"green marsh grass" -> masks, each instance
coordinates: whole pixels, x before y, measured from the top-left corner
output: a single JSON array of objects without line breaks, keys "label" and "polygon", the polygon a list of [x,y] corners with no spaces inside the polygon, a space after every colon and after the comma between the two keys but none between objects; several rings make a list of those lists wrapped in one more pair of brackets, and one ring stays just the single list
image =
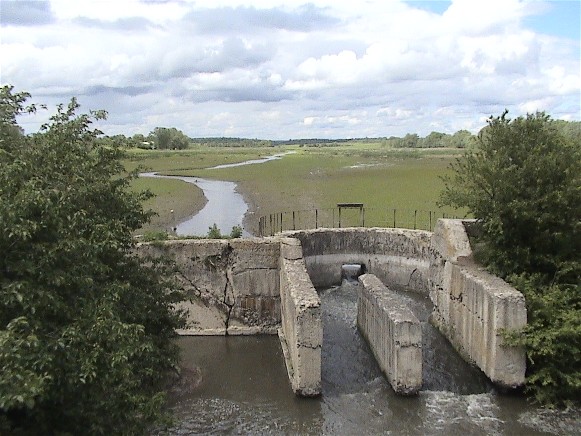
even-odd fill
[{"label": "green marsh grass", "polygon": [[[364,203],[366,210],[366,224],[389,225],[392,220],[392,209],[397,209],[399,214],[409,211],[409,216],[413,221],[413,210],[426,211],[437,210],[448,215],[458,215],[463,213],[449,209],[439,210],[437,200],[443,185],[440,177],[449,171],[448,166],[461,151],[431,149],[427,150],[391,149],[376,144],[357,144],[352,146],[316,147],[254,148],[250,149],[220,148],[193,150],[172,153],[162,152],[145,152],[138,161],[161,173],[194,176],[239,182],[239,189],[254,212],[246,223],[249,230],[256,233],[260,216],[278,212],[321,209],[322,219],[330,222],[332,212],[325,212],[340,203]],[[291,150],[295,152],[281,159],[262,164],[212,170],[204,169],[223,163],[239,162]],[[344,213],[353,215],[352,211]]]}]

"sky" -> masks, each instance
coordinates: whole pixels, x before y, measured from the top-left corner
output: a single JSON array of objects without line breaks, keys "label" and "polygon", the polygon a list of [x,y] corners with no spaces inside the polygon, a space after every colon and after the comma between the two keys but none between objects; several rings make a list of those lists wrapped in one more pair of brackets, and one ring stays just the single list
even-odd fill
[{"label": "sky", "polygon": [[32,102],[48,104],[49,110],[21,117],[18,122],[28,133],[35,132],[54,111],[55,106],[77,96],[82,111],[106,109],[109,119],[98,126],[107,134],[147,134],[156,127],[176,127],[191,137],[236,137],[268,139],[391,137],[414,133],[425,136],[434,131],[450,133],[463,129],[476,133],[491,115],[498,116],[507,108],[510,118],[541,110],[558,119],[581,121],[581,0],[463,0],[441,1],[359,0],[169,0],[165,1],[139,0],[0,0],[0,83],[32,94]]}]

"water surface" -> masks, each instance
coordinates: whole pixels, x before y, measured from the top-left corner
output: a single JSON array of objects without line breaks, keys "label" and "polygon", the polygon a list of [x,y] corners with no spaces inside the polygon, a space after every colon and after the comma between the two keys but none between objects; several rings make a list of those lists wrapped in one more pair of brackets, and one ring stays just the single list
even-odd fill
[{"label": "water surface", "polygon": [[[140,173],[140,177],[168,178],[180,180],[194,184],[202,190],[207,201],[202,210],[176,225],[176,234],[182,236],[203,236],[207,235],[210,227],[216,224],[223,234],[228,235],[235,226],[243,226],[244,217],[248,210],[248,205],[244,200],[242,195],[236,191],[237,184],[233,182],[184,176],[166,176],[152,172]],[[286,155],[295,153],[293,151],[236,163],[215,166],[206,169],[218,169],[265,163],[275,160],[281,159]],[[251,236],[249,232],[243,230],[242,236]]]},{"label": "water surface", "polygon": [[200,367],[202,380],[199,386],[173,401],[178,423],[169,434],[240,434],[375,435],[379,434],[440,435],[561,435],[580,434],[581,422],[574,412],[545,411],[531,406],[521,397],[502,395],[495,391],[479,370],[468,365],[460,359],[451,347],[426,320],[432,304],[426,299],[413,294],[401,294],[402,300],[409,304],[421,321],[424,335],[424,386],[418,396],[408,398],[397,396],[388,384],[356,327],[356,299],[354,287],[348,285],[321,291],[324,338],[322,354],[322,397],[315,399],[300,399],[292,393],[287,376],[279,341],[276,336],[224,337],[183,337],[179,339],[184,366]]},{"label": "water surface", "polygon": [[[223,234],[229,234],[234,226],[242,226],[244,217],[248,209],[248,205],[244,200],[241,194],[236,191],[236,183],[227,181],[204,179],[198,177],[178,176],[166,176],[151,172],[139,174],[142,177],[151,177],[175,179],[194,184],[202,189],[207,201],[204,207],[198,213],[179,223],[176,228],[176,234],[182,236],[194,235],[195,236],[203,236],[207,235],[210,227],[215,223]],[[250,236],[249,232],[243,231],[243,236]]]}]

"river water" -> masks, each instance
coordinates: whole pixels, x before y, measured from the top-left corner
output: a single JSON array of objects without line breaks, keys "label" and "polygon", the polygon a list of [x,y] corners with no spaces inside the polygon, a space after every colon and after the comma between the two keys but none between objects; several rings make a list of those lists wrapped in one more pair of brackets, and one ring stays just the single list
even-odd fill
[{"label": "river water", "polygon": [[374,435],[378,434],[411,435],[514,435],[581,434],[580,418],[573,412],[544,411],[531,406],[521,397],[501,394],[495,391],[481,372],[462,361],[447,342],[427,321],[432,304],[426,299],[413,293],[401,293],[400,298],[409,305],[422,323],[424,342],[423,346],[424,386],[418,396],[409,398],[397,396],[386,381],[356,326],[356,291],[353,285],[346,283],[342,286],[321,291],[324,336],[322,354],[322,397],[314,399],[300,399],[293,394],[289,384],[279,341],[276,336],[218,337],[183,337],[178,340],[182,351],[182,365],[187,368],[199,368],[201,380],[197,387],[173,392],[171,399],[177,422],[170,434],[180,435],[201,434],[241,434]]},{"label": "river water", "polygon": [[[207,235],[210,227],[216,224],[223,234],[229,234],[234,226],[242,226],[244,217],[249,208],[241,195],[236,190],[237,185],[233,182],[199,178],[200,177],[176,176],[166,176],[152,172],[140,173],[141,177],[167,178],[181,180],[185,182],[194,184],[202,190],[207,200],[204,208],[184,221],[177,224],[176,229],[176,234],[182,236],[203,236]],[[288,152],[260,158],[231,164],[225,164],[212,167],[207,169],[221,169],[256,164],[260,164],[280,159],[286,155],[295,152]],[[242,236],[247,237],[252,235],[244,229]]]},{"label": "river water", "polygon": [[[244,216],[248,209],[248,206],[241,195],[236,190],[236,186],[235,182],[204,179],[198,177],[178,176],[166,176],[150,172],[140,174],[141,177],[150,177],[182,180],[182,181],[194,184],[203,190],[207,202],[203,208],[198,213],[179,223],[176,227],[176,234],[182,236],[204,236],[208,234],[209,228],[215,224],[225,234],[229,234],[234,226],[242,226]],[[247,231],[243,231],[243,236],[251,236]]]}]

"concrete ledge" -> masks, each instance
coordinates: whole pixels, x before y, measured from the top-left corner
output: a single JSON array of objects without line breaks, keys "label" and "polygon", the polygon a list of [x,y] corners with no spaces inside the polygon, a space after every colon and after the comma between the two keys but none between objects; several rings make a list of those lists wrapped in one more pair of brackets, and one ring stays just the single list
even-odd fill
[{"label": "concrete ledge", "polygon": [[320,288],[341,284],[341,264],[365,264],[365,271],[377,275],[381,281],[394,289],[404,288],[428,295],[429,291],[429,270],[432,249],[430,245],[432,233],[427,231],[385,228],[358,228],[322,229],[284,232],[283,235],[299,239],[302,244],[306,266],[315,287]]},{"label": "concrete ledge", "polygon": [[321,353],[323,336],[322,332],[321,305],[320,299],[311,282],[302,258],[297,258],[297,249],[298,239],[296,242],[282,241],[288,248],[282,248],[280,262],[281,327],[279,333],[291,386],[296,395],[309,397],[321,395]]},{"label": "concrete ledge", "polygon": [[503,343],[502,334],[503,330],[523,329],[527,322],[526,306],[524,296],[500,278],[493,275],[473,262],[467,234],[461,220],[439,220],[433,238],[434,249],[441,254],[440,260],[434,256],[431,268],[431,275],[433,290],[430,295],[434,305],[432,321],[449,340],[464,359],[475,363],[495,384],[513,389],[525,383],[526,357],[524,348],[508,346]]},{"label": "concrete ledge", "polygon": [[422,384],[422,336],[420,323],[411,310],[401,303],[393,294],[375,275],[365,274],[359,277],[357,326],[367,341],[379,365],[396,393],[406,395],[417,394]]}]

